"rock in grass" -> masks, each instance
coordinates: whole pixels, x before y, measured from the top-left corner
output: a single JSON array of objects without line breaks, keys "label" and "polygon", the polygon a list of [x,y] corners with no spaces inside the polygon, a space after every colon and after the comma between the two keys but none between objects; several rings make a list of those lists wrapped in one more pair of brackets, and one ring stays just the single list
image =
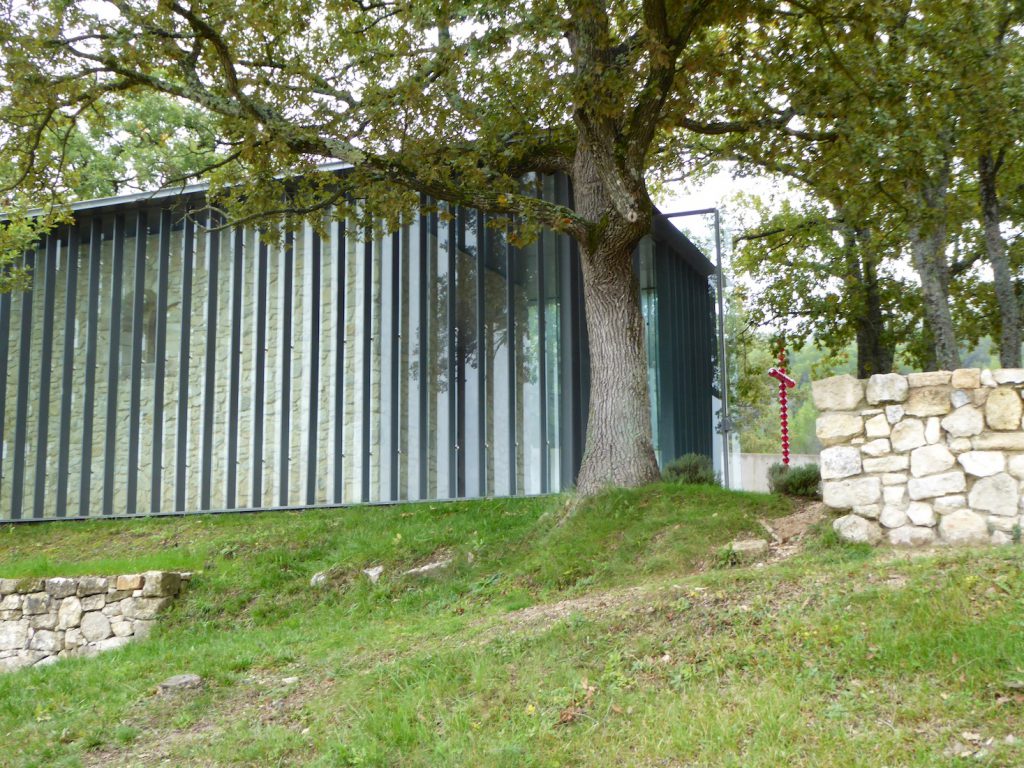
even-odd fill
[{"label": "rock in grass", "polygon": [[764,539],[744,539],[740,540],[735,540],[730,544],[730,548],[734,556],[742,562],[757,560],[763,557],[768,553],[769,547],[769,542]]},{"label": "rock in grass", "polygon": [[326,586],[328,577],[326,572],[322,571],[314,574],[310,581],[310,586],[314,588],[320,588]]},{"label": "rock in grass", "polygon": [[371,568],[363,569],[362,573],[367,576],[370,582],[374,584],[378,583],[380,577],[384,570],[382,566],[376,566]]},{"label": "rock in grass", "polygon": [[160,695],[169,695],[186,690],[194,690],[201,689],[204,684],[204,680],[199,676],[194,674],[186,673],[169,678],[162,682],[157,687],[157,693]]},{"label": "rock in grass", "polygon": [[453,563],[451,557],[437,561],[428,563],[422,566],[416,567],[403,572],[402,576],[426,577],[434,575],[450,566]]}]

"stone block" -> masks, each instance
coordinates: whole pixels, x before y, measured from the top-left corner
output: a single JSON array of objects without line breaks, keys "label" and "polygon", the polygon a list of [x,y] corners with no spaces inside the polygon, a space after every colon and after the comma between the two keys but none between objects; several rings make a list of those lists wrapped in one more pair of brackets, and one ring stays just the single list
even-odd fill
[{"label": "stone block", "polygon": [[108,586],[108,579],[104,577],[90,576],[79,577],[77,595],[81,597],[104,593],[106,593]]},{"label": "stone block", "polygon": [[981,434],[976,437],[972,438],[972,445],[975,450],[993,450],[1016,451],[1024,451],[1024,432],[1016,432],[990,433]]},{"label": "stone block", "polygon": [[954,409],[973,403],[973,397],[971,393],[963,389],[954,389],[950,395],[951,404]]},{"label": "stone block", "polygon": [[110,620],[99,611],[93,611],[83,615],[80,628],[82,635],[88,643],[97,642],[111,636],[112,632]]},{"label": "stone block", "polygon": [[888,420],[884,414],[878,414],[865,420],[865,433],[867,438],[873,440],[877,438],[888,438],[891,432],[891,427]]},{"label": "stone block", "polygon": [[132,619],[152,620],[170,602],[170,598],[156,598],[134,597],[122,601],[122,613],[125,618]]},{"label": "stone block", "polygon": [[900,452],[907,452],[926,444],[923,421],[917,419],[906,419],[893,427],[890,439],[893,450]]},{"label": "stone block", "polygon": [[1006,460],[1004,454],[994,451],[969,451],[959,455],[957,460],[968,474],[977,477],[987,477],[1004,471],[1006,467]]},{"label": "stone block", "polygon": [[980,382],[982,387],[993,388],[998,386],[990,369],[982,369],[980,376]]},{"label": "stone block", "polygon": [[80,598],[82,609],[84,611],[97,611],[103,608],[106,603],[106,594],[95,594]]},{"label": "stone block", "polygon": [[83,611],[80,599],[76,597],[69,597],[62,600],[58,613],[58,628],[65,630],[78,626],[81,620]]},{"label": "stone block", "polygon": [[990,537],[985,518],[967,509],[962,509],[943,516],[938,525],[939,536],[944,542],[954,545],[979,545],[989,543]]},{"label": "stone block", "polygon": [[906,524],[908,520],[906,511],[902,506],[887,506],[883,508],[878,520],[882,526],[889,529],[897,528]]},{"label": "stone block", "polygon": [[900,422],[906,414],[905,409],[902,405],[894,405],[885,407],[885,416],[890,425],[894,425]]},{"label": "stone block", "polygon": [[111,617],[120,616],[122,613],[121,602],[112,602],[107,604],[100,610],[104,615]]},{"label": "stone block", "polygon": [[56,653],[63,649],[63,633],[45,630],[41,630],[34,633],[29,643],[29,649],[49,653]]},{"label": "stone block", "polygon": [[939,443],[942,436],[942,432],[940,424],[940,419],[937,417],[929,417],[925,423],[925,438],[927,444],[932,445]]},{"label": "stone block", "polygon": [[181,582],[180,575],[174,572],[152,571],[144,574],[144,584],[142,594],[143,597],[168,597],[176,595],[179,590]]},{"label": "stone block", "polygon": [[919,388],[911,388],[905,407],[906,413],[911,416],[923,417],[932,416],[944,416],[952,410],[950,398],[951,388],[947,386],[923,386]]},{"label": "stone block", "polygon": [[935,543],[936,537],[935,529],[928,527],[922,527],[911,525],[906,525],[889,531],[888,535],[890,544],[901,547],[912,547],[927,546]]},{"label": "stone block", "polygon": [[0,598],[17,592],[17,587],[18,581],[14,579],[0,579]]},{"label": "stone block", "polygon": [[854,446],[836,446],[823,449],[820,453],[819,460],[820,473],[823,480],[830,479],[838,479],[860,474],[862,470],[861,452]]},{"label": "stone block", "polygon": [[955,455],[962,453],[972,451],[972,444],[970,438],[960,437],[955,438],[950,438],[948,441],[948,445],[950,449]]},{"label": "stone block", "polygon": [[0,599],[0,610],[9,611],[18,610],[20,612],[23,600],[23,596],[19,594],[10,594]]},{"label": "stone block", "polygon": [[859,505],[852,508],[853,514],[870,519],[877,519],[881,513],[882,507],[880,504],[871,504],[869,505]]},{"label": "stone block", "polygon": [[966,507],[968,502],[965,495],[949,495],[947,496],[939,497],[932,500],[932,505],[936,512],[941,515],[950,513]]},{"label": "stone block", "polygon": [[827,506],[838,509],[850,509],[856,506],[875,504],[881,500],[881,483],[877,477],[860,477],[838,480],[822,481],[823,501]]},{"label": "stone block", "polygon": [[991,533],[990,542],[993,546],[1001,546],[1012,545],[1014,542],[1012,534],[997,530]]},{"label": "stone block", "polygon": [[907,509],[907,516],[911,523],[916,526],[931,527],[935,526],[937,522],[937,517],[932,505],[925,502],[912,502]]},{"label": "stone block", "polygon": [[137,589],[142,589],[143,585],[143,576],[140,574],[133,574],[131,575],[121,575],[117,577],[115,584],[116,590],[130,592]]},{"label": "stone block", "polygon": [[0,651],[19,650],[25,648],[28,642],[28,638],[29,624],[28,620],[22,619],[23,620],[5,621],[0,624]]},{"label": "stone block", "polygon": [[864,383],[852,376],[845,374],[812,382],[812,394],[815,405],[819,411],[848,411],[856,409],[864,398]]},{"label": "stone block", "polygon": [[910,388],[920,388],[947,385],[951,383],[951,372],[947,371],[927,371],[907,374],[907,381]]},{"label": "stone block", "polygon": [[22,609],[25,615],[32,615],[46,613],[51,610],[52,601],[49,595],[44,592],[38,592],[32,594],[26,595],[22,605]]},{"label": "stone block", "polygon": [[992,376],[995,382],[1000,385],[1011,384],[1024,384],[1024,368],[1013,368],[1011,369],[997,369],[992,371]]},{"label": "stone block", "polygon": [[864,428],[863,420],[858,414],[840,413],[826,413],[819,416],[816,423],[816,433],[823,446],[829,446],[848,442],[852,438],[863,434]]},{"label": "stone block", "polygon": [[996,515],[1007,516],[1017,516],[1020,498],[1018,481],[1006,473],[999,473],[991,476],[982,478],[975,482],[968,495],[968,505],[973,510],[986,511]]},{"label": "stone block", "polygon": [[77,583],[74,579],[68,578],[51,578],[46,580],[45,585],[45,590],[53,599],[62,599],[74,595],[77,589]]},{"label": "stone block", "polygon": [[906,505],[908,498],[906,489],[906,485],[899,485],[885,486],[883,481],[883,502],[887,505]]},{"label": "stone block", "polygon": [[908,483],[908,492],[912,500],[919,500],[952,494],[961,493],[966,490],[966,482],[964,472],[956,470],[945,473],[910,479]]},{"label": "stone block", "polygon": [[1009,473],[1019,480],[1024,480],[1024,454],[1012,455],[1008,457],[1008,469]]},{"label": "stone block", "polygon": [[886,438],[880,438],[863,443],[860,447],[860,451],[864,456],[874,458],[884,456],[891,454],[891,446],[890,441]]},{"label": "stone block", "polygon": [[57,627],[57,615],[52,612],[42,614],[34,615],[29,618],[30,628],[37,630],[55,630]]},{"label": "stone block", "polygon": [[987,518],[987,523],[990,530],[998,530],[1010,533],[1019,525],[1017,517],[1006,517],[998,515],[994,515],[990,514]]},{"label": "stone block", "polygon": [[880,542],[882,538],[882,529],[878,524],[856,515],[847,515],[836,519],[833,523],[833,527],[840,539],[852,543],[866,543],[874,545]]},{"label": "stone block", "polygon": [[946,447],[940,444],[922,446],[913,450],[911,454],[911,472],[914,477],[922,477],[942,473],[954,466],[956,459]]},{"label": "stone block", "polygon": [[[901,485],[905,487],[908,479],[905,472],[892,472],[886,471],[886,473],[882,475],[882,480],[883,486],[894,486]],[[909,458],[905,456],[899,458],[903,459],[909,467]],[[905,465],[903,469],[907,468]]]},{"label": "stone block", "polygon": [[1020,430],[1022,417],[1024,413],[1024,405],[1019,394],[1015,391],[1010,389],[997,389],[989,394],[985,407],[985,418],[988,425],[991,429],[1002,431]]},{"label": "stone block", "polygon": [[868,379],[865,391],[865,396],[868,403],[874,405],[886,403],[902,403],[907,399],[909,387],[906,377],[895,373],[888,374],[875,374]]},{"label": "stone block", "polygon": [[132,624],[129,620],[119,619],[112,622],[111,627],[113,634],[118,637],[127,637],[132,635]]},{"label": "stone block", "polygon": [[951,385],[956,388],[969,390],[978,388],[981,384],[980,379],[981,370],[978,368],[972,368],[968,369],[958,369],[952,372],[951,379]]}]

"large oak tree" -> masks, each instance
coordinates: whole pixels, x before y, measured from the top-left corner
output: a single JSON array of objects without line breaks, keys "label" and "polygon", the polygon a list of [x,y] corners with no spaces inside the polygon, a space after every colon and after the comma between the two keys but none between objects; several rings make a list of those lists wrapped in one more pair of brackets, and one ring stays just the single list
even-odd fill
[{"label": "large oak tree", "polygon": [[[0,106],[2,184],[15,193],[14,207],[43,202],[58,207],[67,188],[67,144],[76,131],[145,91],[200,109],[212,121],[222,142],[215,158],[198,174],[211,182],[211,194],[239,223],[267,216],[316,216],[329,208],[346,215],[347,200],[360,199],[363,209],[394,224],[424,196],[506,215],[524,229],[546,227],[572,236],[580,250],[591,352],[592,392],[586,446],[577,489],[586,495],[609,485],[635,486],[658,477],[652,442],[643,329],[631,252],[653,224],[649,184],[678,166],[686,131],[716,130],[706,94],[743,85],[721,67],[726,31],[775,14],[747,4],[709,0],[467,0],[439,3],[416,0],[109,0],[7,0],[0,15],[0,78],[9,90]],[[535,174],[565,173],[573,183],[574,208],[540,200],[528,182]],[[759,127],[786,130],[792,112],[766,103]],[[326,161],[341,161],[353,169],[340,177],[317,170]]]}]

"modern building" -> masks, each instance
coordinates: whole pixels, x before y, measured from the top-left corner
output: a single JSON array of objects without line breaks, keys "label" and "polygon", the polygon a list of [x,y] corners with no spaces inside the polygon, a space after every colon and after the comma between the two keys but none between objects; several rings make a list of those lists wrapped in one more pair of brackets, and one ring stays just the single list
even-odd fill
[{"label": "modern building", "polygon": [[[320,235],[309,225],[275,239],[250,228],[223,228],[216,214],[206,212],[203,189],[139,195],[76,204],[73,224],[59,229],[24,256],[33,273],[32,291],[0,296],[0,519],[66,518],[549,493],[572,486],[581,460],[588,403],[588,357],[578,253],[570,239],[547,232],[529,247],[517,248],[478,211],[440,205],[391,234],[376,235],[351,222],[326,219]],[[688,451],[711,454],[715,344],[710,262],[668,222],[660,218],[637,252],[636,263],[647,329],[656,446],[662,463]],[[544,178],[544,196],[569,202],[571,189],[563,177]]]}]

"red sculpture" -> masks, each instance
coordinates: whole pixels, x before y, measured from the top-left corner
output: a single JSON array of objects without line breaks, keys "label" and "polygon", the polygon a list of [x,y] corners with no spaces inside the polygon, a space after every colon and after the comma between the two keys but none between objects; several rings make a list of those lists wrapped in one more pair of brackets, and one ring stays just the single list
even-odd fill
[{"label": "red sculpture", "polygon": [[796,382],[786,374],[786,355],[783,348],[778,355],[779,365],[768,370],[768,375],[779,381],[779,392],[780,414],[782,461],[784,465],[789,466],[789,447],[788,420],[787,389],[795,386]]}]

